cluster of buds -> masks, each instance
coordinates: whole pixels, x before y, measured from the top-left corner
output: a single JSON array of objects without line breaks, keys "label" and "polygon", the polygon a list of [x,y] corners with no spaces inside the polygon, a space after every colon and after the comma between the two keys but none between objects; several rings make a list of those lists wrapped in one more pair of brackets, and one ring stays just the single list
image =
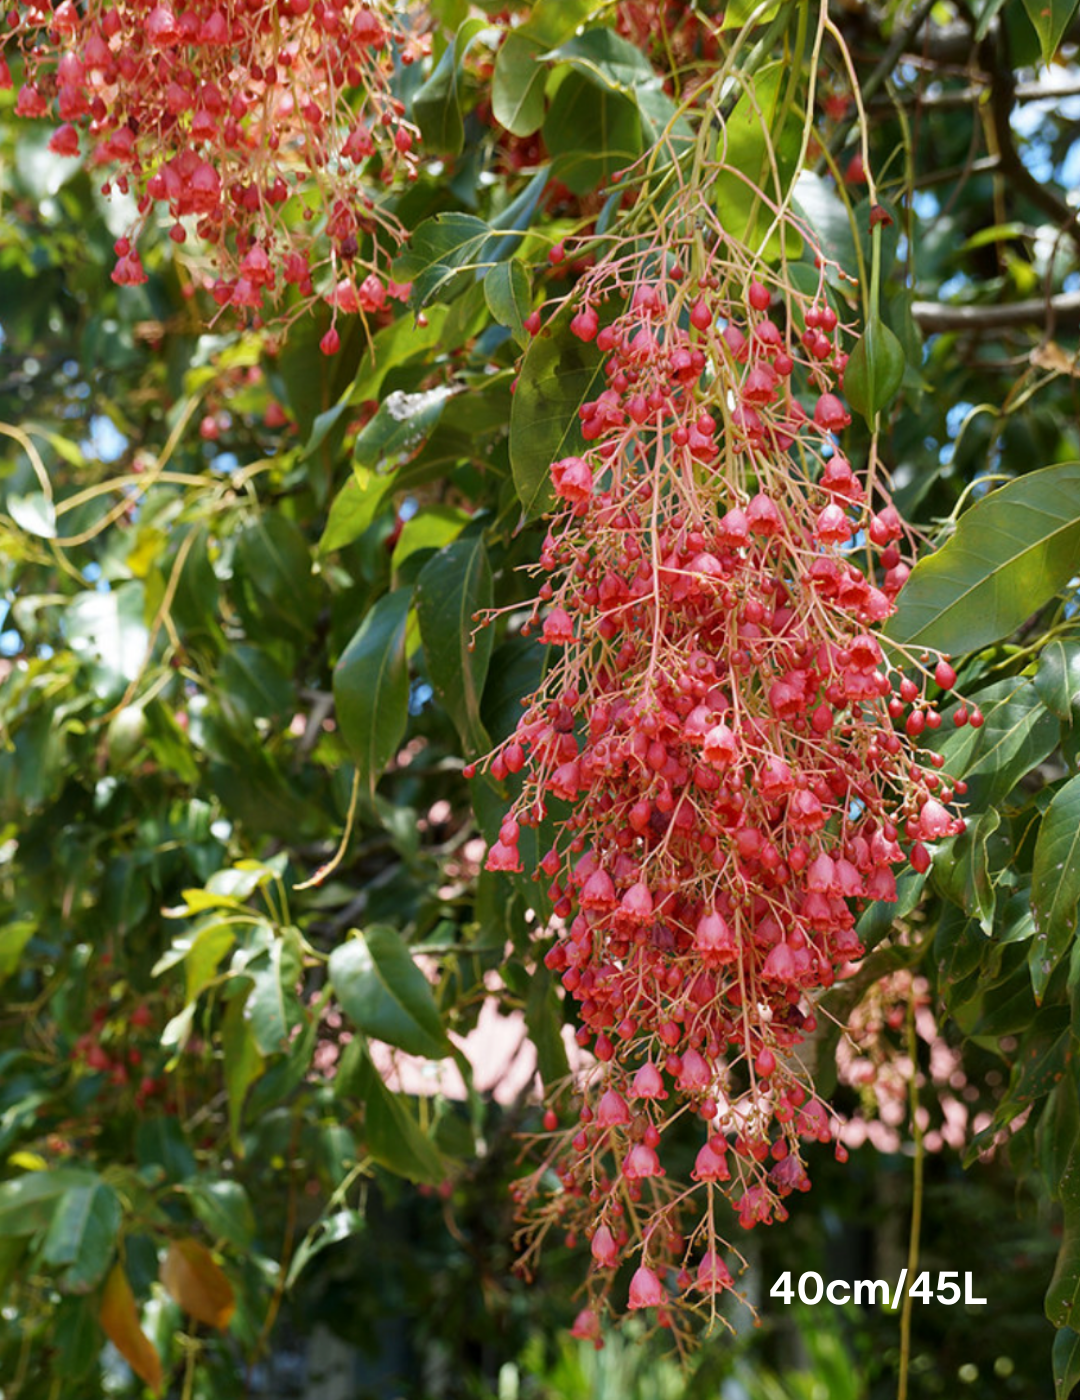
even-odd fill
[{"label": "cluster of buds", "polygon": [[[554,507],[538,566],[543,579],[531,624],[551,653],[545,679],[511,736],[488,760],[490,774],[518,791],[486,858],[489,870],[520,871],[521,829],[553,823],[558,836],[539,864],[556,917],[546,963],[577,1005],[579,1044],[591,1052],[589,1070],[546,1113],[544,1166],[516,1187],[534,1247],[551,1226],[590,1240],[594,1268],[575,1334],[596,1339],[618,1267],[634,1264],[627,1303],[670,1327],[686,1308],[716,1315],[721,1294],[734,1287],[719,1207],[725,1197],[742,1228],[786,1218],[785,1198],[809,1187],[803,1144],[835,1139],[837,1127],[798,1051],[816,1027],[815,1000],[863,954],[855,923],[865,901],[895,901],[898,868],[927,869],[930,844],[962,831],[940,755],[919,749],[919,735],[942,721],[933,698],[957,680],[946,658],[912,657],[905,675],[876,635],[909,573],[907,533],[880,480],[861,475],[842,453],[842,327],[822,285],[813,298],[756,271],[721,235],[707,254],[697,233],[673,233],[664,245],[605,258],[578,285],[571,332],[601,351],[606,388],[579,410],[583,450],[551,464]],[[688,1185],[673,1178],[688,1137],[697,1141]],[[978,714],[957,710],[957,722],[981,723]]]},{"label": "cluster of buds", "polygon": [[424,53],[424,42],[398,28],[384,0],[289,0],[261,6],[238,0],[92,0],[83,7],[70,0],[16,0],[0,36],[0,88],[12,88],[18,75],[17,116],[56,121],[49,149],[106,171],[103,190],[132,195],[139,211],[132,229],[116,245],[115,283],[134,286],[147,279],[136,241],[152,216],[163,219],[174,244],[183,246],[216,304],[259,319],[280,307],[287,295],[295,311],[325,296],[336,312],[376,312],[395,294],[385,268],[398,242],[398,226],[372,193],[402,170],[413,175],[415,131],[390,88],[395,59],[407,65]]}]

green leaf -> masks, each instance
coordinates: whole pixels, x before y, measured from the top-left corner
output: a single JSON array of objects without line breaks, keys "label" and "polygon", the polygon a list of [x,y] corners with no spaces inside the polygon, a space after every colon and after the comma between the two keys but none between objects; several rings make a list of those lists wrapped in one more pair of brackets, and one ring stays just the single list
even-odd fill
[{"label": "green leaf", "polygon": [[783,102],[790,71],[784,62],[773,62],[759,69],[722,127],[717,142],[717,158],[724,164],[714,183],[713,198],[720,220],[733,237],[766,258],[774,258],[784,251],[790,258],[799,256],[802,239],[790,225],[774,228],[774,212],[762,198],[763,192],[774,205],[786,197],[797,172],[802,146],[802,123],[794,105],[788,109]]},{"label": "green leaf", "polygon": [[531,343],[525,355],[511,409],[509,448],[515,488],[527,519],[543,514],[552,500],[550,474],[552,463],[565,457],[582,453],[586,445],[580,431],[579,408],[584,402],[599,395],[605,384],[604,357],[592,343],[582,342],[569,331],[570,308],[565,308]]},{"label": "green leaf", "polygon": [[196,1215],[206,1228],[213,1240],[225,1240],[241,1251],[249,1248],[255,1236],[255,1218],[247,1192],[239,1182],[228,1180],[207,1181],[199,1180],[188,1185],[185,1189]]},{"label": "green leaf", "polygon": [[1079,0],[1024,0],[1025,9],[1039,37],[1043,61],[1047,66],[1051,63],[1066,30],[1077,9]]},{"label": "green leaf", "polygon": [[662,81],[645,56],[637,47],[608,27],[597,27],[576,35],[545,55],[546,59],[566,63],[598,85],[636,100],[642,88],[661,89]]},{"label": "green leaf", "polygon": [[430,390],[417,393],[393,392],[383,400],[374,416],[359,433],[354,443],[353,458],[355,467],[386,470],[388,462],[413,453],[422,445],[438,421],[448,400],[456,392],[452,388],[440,386]]},{"label": "green leaf", "polygon": [[886,636],[907,645],[930,645],[955,655],[975,651],[1005,637],[1052,598],[1075,573],[1080,549],[1080,464],[1072,463],[1036,470],[990,494],[961,516],[954,534],[937,552],[919,561],[899,597],[897,610],[886,626]]},{"label": "green leaf", "polygon": [[250,1087],[263,1074],[264,1064],[250,1027],[244,1016],[245,994],[241,993],[232,998],[228,1004],[222,1025],[222,1044],[224,1063],[224,1077],[228,1103],[228,1117],[231,1149],[238,1158],[244,1156],[240,1133],[244,1103]]},{"label": "green leaf", "polygon": [[899,389],[904,375],[905,359],[899,340],[874,311],[869,319],[864,333],[852,351],[844,373],[844,391],[852,408],[859,412],[872,429],[878,414],[889,406]]},{"label": "green leaf", "polygon": [[413,553],[426,549],[441,549],[455,539],[470,521],[471,517],[468,512],[459,507],[444,505],[431,505],[422,507],[405,522],[393,551],[391,562],[392,570],[396,573]]},{"label": "green leaf", "polygon": [[1064,1213],[1063,1232],[1054,1272],[1045,1299],[1045,1313],[1049,1321],[1057,1328],[1068,1326],[1075,1331],[1080,1330],[1080,1143],[1074,1147],[1059,1186],[1060,1199]]},{"label": "green leaf", "polygon": [[355,467],[354,472],[334,498],[325,530],[318,546],[318,554],[324,555],[347,546],[362,536],[374,520],[388,487],[387,479],[361,467]]},{"label": "green leaf", "polygon": [[555,173],[574,194],[587,195],[617,172],[631,165],[643,149],[642,125],[636,102],[607,86],[600,86],[584,73],[570,71],[560,85],[545,118],[542,129],[545,146],[555,159]]},{"label": "green leaf", "polygon": [[435,1059],[451,1054],[452,1048],[443,1029],[431,986],[398,934],[388,926],[375,925],[333,950],[328,967],[330,983],[345,1012],[363,1033],[420,1056]]},{"label": "green leaf", "polygon": [[197,1174],[197,1163],[182,1127],[177,1118],[162,1113],[140,1119],[136,1128],[135,1139],[136,1161],[141,1169],[154,1168],[158,1177],[176,1183],[190,1179]]},{"label": "green leaf", "polygon": [[314,1257],[330,1246],[362,1234],[366,1226],[365,1216],[359,1210],[344,1209],[318,1221],[304,1237],[291,1260],[285,1282],[286,1291],[291,1290],[303,1271]]},{"label": "green leaf", "polygon": [[250,1025],[257,1049],[263,1056],[287,1051],[293,1030],[303,1022],[303,1010],[295,988],[302,972],[302,959],[295,931],[287,931],[280,937],[274,937],[268,949],[245,965],[244,973],[252,978],[254,984],[245,1005],[245,1015]]},{"label": "green leaf", "polygon": [[416,606],[428,674],[441,703],[454,722],[469,754],[485,751],[491,744],[480,717],[480,701],[488,672],[494,638],[492,627],[478,628],[473,616],[493,606],[492,576],[484,543],[481,536],[471,536],[449,545],[426,564],[417,581]]},{"label": "green leaf", "polygon": [[547,46],[543,41],[522,30],[508,33],[496,58],[492,83],[492,108],[496,120],[516,137],[528,137],[539,129],[544,119],[544,91],[547,69],[537,58]]},{"label": "green leaf", "polygon": [[977,919],[984,933],[989,936],[993,930],[996,896],[991,876],[988,842],[1001,824],[1001,811],[992,805],[978,815],[977,820],[969,821],[963,834],[940,853],[941,859],[935,862],[935,873],[941,890],[968,914]]},{"label": "green leaf", "polygon": [[51,501],[39,492],[23,495],[9,495],[6,502],[7,510],[13,521],[25,532],[39,538],[54,539],[57,535],[55,507]]},{"label": "green leaf", "polygon": [[562,1039],[563,1011],[549,972],[541,966],[530,980],[525,1010],[525,1017],[530,1039],[536,1048],[538,1068],[543,1082],[549,1088],[570,1074],[565,1046]]},{"label": "green leaf", "polygon": [[579,27],[597,9],[596,0],[535,0],[527,20],[521,27],[521,31],[537,38],[550,48],[560,43],[574,33]]},{"label": "green leaf", "polygon": [[1054,1339],[1052,1350],[1052,1358],[1056,1400],[1068,1400],[1074,1388],[1080,1381],[1080,1334],[1067,1326],[1059,1329]]},{"label": "green leaf", "polygon": [[344,738],[359,767],[362,782],[372,794],[380,776],[398,749],[405,733],[408,717],[408,670],[405,644],[407,620],[412,599],[412,589],[402,588],[381,597],[368,613],[335,667],[333,683],[337,720]]},{"label": "green leaf", "polygon": [[1034,680],[1036,689],[1044,704],[1061,720],[1068,722],[1074,718],[1074,710],[1080,707],[1080,641],[1067,637],[1053,639],[1043,648]]},{"label": "green leaf", "polygon": [[975,29],[975,42],[981,42],[986,36],[996,15],[1004,6],[1007,0],[984,0],[978,15],[978,22]]},{"label": "green leaf", "polygon": [[446,303],[473,282],[476,274],[493,264],[491,228],[482,220],[466,213],[448,212],[433,217],[421,223],[411,236],[407,249],[394,264],[394,277],[399,280],[411,280],[413,284],[413,303],[421,309],[437,297]]},{"label": "green leaf", "polygon": [[404,1097],[391,1092],[386,1088],[369,1056],[357,1045],[355,1072],[348,1075],[344,1087],[359,1094],[365,1103],[364,1124],[366,1149],[371,1158],[388,1170],[411,1181],[436,1185],[444,1179],[446,1172],[441,1156],[430,1138],[421,1130]]},{"label": "green leaf", "polygon": [[312,559],[308,544],[299,528],[278,511],[267,511],[254,524],[243,529],[238,536],[236,554],[237,571],[252,588],[256,596],[252,601],[261,630],[268,632],[283,629],[297,640],[307,640],[319,607],[317,588],[311,572]]},{"label": "green leaf", "polygon": [[295,713],[295,694],[292,684],[282,673],[265,649],[244,644],[230,646],[222,659],[217,679],[219,684],[222,705],[231,721],[238,723],[240,727],[249,726],[257,719],[274,719]]},{"label": "green leaf", "polygon": [[70,1297],[62,1300],[56,1311],[53,1324],[57,1354],[56,1358],[57,1374],[62,1374],[68,1383],[83,1379],[97,1360],[102,1347],[102,1333],[97,1321],[97,1301],[82,1297]]},{"label": "green leaf", "polygon": [[465,20],[457,30],[454,43],[448,46],[431,75],[413,98],[413,116],[420,128],[425,151],[457,155],[463,150],[464,136],[460,90],[464,72],[464,58],[473,40],[486,26],[486,21],[474,18]]},{"label": "green leaf", "polygon": [[54,1170],[30,1172],[0,1184],[0,1239],[33,1235],[49,1225],[53,1216],[56,1200],[70,1190],[90,1187],[98,1183],[99,1179],[94,1172],[73,1168],[59,1168]]},{"label": "green leaf", "polygon": [[[740,29],[744,27],[759,7],[760,0],[730,0],[724,7],[721,29]],[[781,6],[777,3],[766,7],[756,18],[755,27],[769,22],[778,12]]]},{"label": "green leaf", "polygon": [[138,675],[146,657],[149,634],[144,618],[145,590],[139,581],[129,581],[114,587],[108,592],[91,591],[78,595],[65,608],[64,629],[72,649],[88,668],[92,689],[99,699],[116,700],[130,682]]},{"label": "green leaf", "polygon": [[1076,929],[1077,906],[1080,901],[1080,776],[1076,776],[1059,788],[1042,821],[1035,849],[1032,876],[1032,897],[1035,934],[1030,953],[1030,965],[1036,996],[1041,998],[1054,969],[1067,951]]},{"label": "green leaf", "polygon": [[509,329],[518,345],[525,346],[530,338],[524,328],[524,319],[531,313],[529,280],[522,264],[517,258],[493,266],[484,278],[484,292],[489,310],[496,321]]},{"label": "green leaf", "polygon": [[185,999],[187,1003],[193,1002],[215,977],[220,960],[232,949],[236,939],[236,931],[234,926],[215,921],[201,927],[190,940],[190,944],[184,956],[185,976]]},{"label": "green leaf", "polygon": [[69,1292],[87,1293],[104,1275],[113,1257],[121,1220],[121,1206],[115,1192],[102,1181],[93,1184],[72,1188],[63,1195],[52,1218],[43,1246],[43,1257],[46,1262],[64,1269],[59,1284]]},{"label": "green leaf", "polygon": [[1016,783],[1049,755],[1058,744],[1059,725],[1042,703],[1030,678],[1020,676],[1007,678],[975,694],[973,698],[983,711],[984,723],[979,729],[968,725],[956,730],[951,720],[958,706],[954,705],[945,712],[942,726],[931,746],[944,756],[946,768],[953,777],[982,777],[977,798],[985,804],[994,803],[1006,796]]},{"label": "green leaf", "polygon": [[0,983],[15,972],[19,965],[23,952],[36,930],[36,923],[27,920],[11,921],[0,929]]}]

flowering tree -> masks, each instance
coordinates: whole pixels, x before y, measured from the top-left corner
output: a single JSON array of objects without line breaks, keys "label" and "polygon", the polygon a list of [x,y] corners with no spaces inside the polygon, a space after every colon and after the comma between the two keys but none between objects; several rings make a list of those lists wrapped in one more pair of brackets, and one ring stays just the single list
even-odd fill
[{"label": "flowering tree", "polygon": [[[1074,935],[1080,890],[1075,574],[1080,515],[1075,414],[1076,214],[1060,190],[1078,150],[1055,105],[1075,79],[1075,6],[736,4],[237,3],[79,4],[14,4],[0,40],[7,227],[2,237],[3,649],[0,768],[3,1030],[0,1352],[12,1395],[232,1394],[348,1248],[378,1250],[380,1201],[426,1213],[425,1238],[473,1241],[459,1274],[512,1332],[545,1280],[559,1325],[596,1347],[632,1312],[685,1353],[744,1329],[755,1227],[784,1227],[814,1177],[867,1137],[911,1154],[910,1274],[919,1275],[927,1151],[1004,1161],[1062,1229],[1043,1279],[1058,1394],[1080,1377]],[[908,1298],[885,1391],[905,1395],[919,1329]]]}]

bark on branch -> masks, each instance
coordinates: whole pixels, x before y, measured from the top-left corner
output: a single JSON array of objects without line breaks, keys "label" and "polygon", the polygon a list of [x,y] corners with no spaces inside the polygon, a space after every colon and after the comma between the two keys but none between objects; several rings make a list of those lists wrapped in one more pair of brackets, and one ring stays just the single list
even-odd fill
[{"label": "bark on branch", "polygon": [[1066,293],[1055,296],[991,305],[959,306],[918,300],[912,304],[912,317],[923,331],[929,333],[954,331],[981,334],[1008,328],[1028,326],[1054,328],[1075,328],[1080,326],[1080,293]]}]

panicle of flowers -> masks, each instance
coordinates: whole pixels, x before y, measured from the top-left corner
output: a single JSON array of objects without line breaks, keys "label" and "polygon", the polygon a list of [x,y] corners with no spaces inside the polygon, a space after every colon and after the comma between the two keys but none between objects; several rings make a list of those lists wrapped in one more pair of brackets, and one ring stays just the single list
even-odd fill
[{"label": "panicle of flowers", "polygon": [[18,85],[15,114],[57,123],[48,147],[105,172],[104,191],[131,194],[139,212],[131,230],[117,242],[113,281],[124,286],[147,280],[137,240],[151,217],[168,220],[170,238],[201,271],[199,281],[217,304],[258,320],[278,313],[288,295],[291,315],[323,298],[335,313],[376,313],[399,291],[387,276],[400,231],[377,192],[398,174],[415,175],[415,131],[390,87],[395,61],[409,65],[426,51],[426,40],[399,27],[386,0],[92,0],[81,6],[72,0],[15,0],[0,38],[0,89]]},{"label": "panicle of flowers", "polygon": [[[576,1003],[579,1044],[591,1050],[591,1066],[545,1116],[545,1163],[516,1189],[532,1251],[550,1228],[590,1239],[593,1266],[576,1334],[596,1339],[618,1265],[636,1263],[627,1304],[673,1327],[688,1309],[714,1315],[733,1278],[725,1256],[725,1200],[743,1229],[787,1217],[786,1197],[809,1188],[803,1145],[835,1139],[837,1127],[797,1052],[816,1027],[815,1000],[863,954],[855,919],[864,901],[895,901],[897,870],[928,868],[930,845],[962,830],[940,755],[918,746],[942,721],[934,699],[957,679],[946,658],[920,654],[901,672],[877,634],[909,572],[910,540],[878,468],[861,473],[843,452],[842,335],[820,257],[818,289],[807,294],[746,255],[702,202],[688,197],[657,222],[664,236],[620,241],[584,276],[564,317],[572,333],[602,352],[603,385],[580,409],[581,450],[551,463],[552,512],[537,571],[543,579],[531,624],[551,653],[545,679],[513,733],[488,760],[490,775],[520,787],[486,860],[489,870],[521,871],[520,831],[546,820],[558,834],[539,865],[557,920],[546,964]],[[675,1179],[689,1138],[689,1182]],[[982,723],[979,714],[960,708],[956,722]]]}]

